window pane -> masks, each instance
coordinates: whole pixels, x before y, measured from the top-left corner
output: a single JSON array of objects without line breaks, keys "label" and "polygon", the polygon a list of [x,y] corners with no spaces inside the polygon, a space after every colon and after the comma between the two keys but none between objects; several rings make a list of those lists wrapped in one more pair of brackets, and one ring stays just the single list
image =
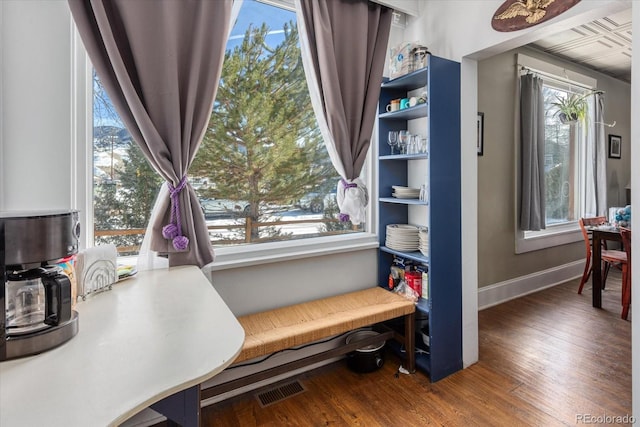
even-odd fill
[{"label": "window pane", "polygon": [[335,192],[338,176],[329,159],[311,104],[301,59],[295,12],[254,1],[245,1],[228,42],[220,83],[209,125],[190,172],[193,180],[202,183],[196,189],[211,232],[212,242],[216,245],[250,243],[295,239],[356,231],[351,224],[339,222]]},{"label": "window pane", "polygon": [[578,196],[577,191],[579,186],[576,171],[577,139],[576,124],[564,124],[558,119],[557,108],[553,103],[569,95],[568,91],[544,85],[543,94],[545,106],[545,163],[546,221],[547,226],[577,220]]},{"label": "window pane", "polygon": [[93,176],[94,244],[114,243],[120,255],[134,255],[138,253],[157,193],[162,181],[160,177],[151,167],[121,121],[94,71],[93,134]]},{"label": "window pane", "polygon": [[[335,187],[339,178],[329,159],[311,105],[301,60],[295,12],[251,0],[245,0],[228,42],[220,83],[210,121],[201,146],[190,170],[190,181],[198,195],[213,245],[243,244],[295,239],[363,231],[364,223],[357,227],[339,221]],[[94,219],[95,243],[115,243],[121,254],[136,254],[162,181],[149,165],[115,111],[98,78],[94,74]]]}]

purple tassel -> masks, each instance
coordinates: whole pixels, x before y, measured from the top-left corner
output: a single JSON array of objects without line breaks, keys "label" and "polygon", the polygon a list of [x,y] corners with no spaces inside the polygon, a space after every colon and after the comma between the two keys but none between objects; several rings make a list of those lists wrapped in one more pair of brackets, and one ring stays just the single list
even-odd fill
[{"label": "purple tassel", "polygon": [[173,239],[178,235],[178,231],[177,227],[174,223],[170,223],[166,225],[165,225],[162,230],[162,234],[164,238],[169,240]]},{"label": "purple tassel", "polygon": [[348,214],[340,213],[339,216],[339,220],[342,222],[348,222],[350,220],[350,216]]},{"label": "purple tassel", "polygon": [[175,249],[179,251],[183,251],[187,249],[189,243],[189,239],[185,236],[180,235],[175,237],[172,242]]},{"label": "purple tassel", "polygon": [[187,237],[182,235],[180,209],[180,201],[179,197],[180,193],[187,183],[187,177],[186,174],[175,188],[171,183],[167,182],[168,187],[170,192],[171,208],[170,223],[165,225],[162,230],[162,234],[165,239],[171,240],[174,248],[179,251],[183,251],[188,248],[189,240]]}]

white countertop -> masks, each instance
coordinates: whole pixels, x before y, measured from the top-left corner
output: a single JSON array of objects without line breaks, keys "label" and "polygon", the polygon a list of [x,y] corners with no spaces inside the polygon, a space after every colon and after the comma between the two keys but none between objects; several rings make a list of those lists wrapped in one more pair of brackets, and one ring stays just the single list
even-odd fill
[{"label": "white countertop", "polygon": [[174,393],[203,382],[221,371],[235,360],[243,345],[244,331],[224,302],[200,270],[195,265],[143,272],[114,286],[112,290],[93,295],[76,305],[79,316],[79,332],[74,338],[59,347],[35,356],[0,363],[0,427],[47,426],[79,427],[117,425],[148,406]]}]

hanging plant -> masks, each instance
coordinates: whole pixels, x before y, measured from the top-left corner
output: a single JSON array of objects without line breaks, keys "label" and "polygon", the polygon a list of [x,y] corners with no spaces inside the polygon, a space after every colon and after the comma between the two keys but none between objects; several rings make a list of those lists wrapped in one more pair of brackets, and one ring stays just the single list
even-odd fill
[{"label": "hanging plant", "polygon": [[598,91],[592,91],[582,94],[577,94],[575,93],[563,98],[556,95],[557,102],[552,103],[557,109],[555,115],[564,124],[569,124],[578,122],[583,123],[586,121],[588,105],[587,99],[592,95],[605,93],[602,91],[596,90]]}]

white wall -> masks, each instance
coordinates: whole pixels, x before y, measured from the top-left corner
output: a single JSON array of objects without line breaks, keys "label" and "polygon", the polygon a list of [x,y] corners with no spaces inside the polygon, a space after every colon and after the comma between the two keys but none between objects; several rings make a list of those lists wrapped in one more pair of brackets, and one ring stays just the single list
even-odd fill
[{"label": "white wall", "polygon": [[2,127],[0,131],[1,158],[0,205],[5,209],[31,209],[70,208],[73,198],[71,180],[71,166],[76,154],[72,151],[71,106],[71,42],[72,27],[66,2],[50,2],[8,0],[0,2],[1,14],[2,48],[0,61],[3,65],[1,78],[2,96]]},{"label": "white wall", "polygon": [[360,251],[320,256],[310,258],[239,268],[211,271],[211,280],[215,288],[234,314],[238,316],[306,301],[330,296],[371,287],[377,280],[377,248]]},{"label": "white wall", "polygon": [[481,59],[524,45],[548,35],[576,26],[611,13],[629,8],[631,2],[627,0],[590,0],[581,2],[557,17],[528,29],[512,32],[499,32],[491,29],[491,18],[503,0],[450,0],[446,1],[428,0],[424,4],[419,17],[412,20],[412,28],[408,30],[408,36],[423,36],[433,54],[458,61],[465,57]]}]

